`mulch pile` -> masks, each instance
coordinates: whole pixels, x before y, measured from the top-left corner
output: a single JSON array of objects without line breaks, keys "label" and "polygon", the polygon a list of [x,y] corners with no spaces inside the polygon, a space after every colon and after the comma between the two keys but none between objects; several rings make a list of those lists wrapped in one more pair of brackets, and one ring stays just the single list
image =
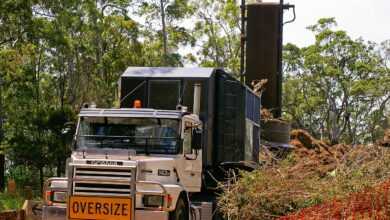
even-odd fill
[{"label": "mulch pile", "polygon": [[342,220],[346,219],[377,220],[385,220],[389,219],[390,207],[390,179],[381,184],[363,191],[354,193],[343,199],[336,199],[311,207],[300,210],[297,212],[280,218],[277,220],[304,220],[323,219]]},{"label": "mulch pile", "polygon": [[[292,152],[295,158],[296,162],[288,171],[290,179],[297,179],[309,177],[321,177],[317,184],[339,184],[337,190],[339,198],[334,199],[302,210],[288,216],[280,218],[280,220],[324,219],[390,219],[388,213],[390,213],[390,179],[389,179],[387,162],[389,157],[390,130],[386,131],[383,139],[374,144],[368,145],[359,145],[353,146],[341,144],[331,146],[326,142],[315,139],[306,130],[292,130],[290,143],[295,148]],[[353,193],[340,197],[343,193],[348,193],[348,190],[343,191],[344,187],[348,187]],[[364,180],[354,177],[357,173],[361,173],[358,175],[364,175]],[[321,178],[328,175],[339,176],[339,178]],[[358,189],[355,193],[353,188]],[[366,183],[359,185],[362,181]],[[357,185],[355,181],[359,181]],[[356,179],[351,180],[352,177]]]},{"label": "mulch pile", "polygon": [[292,153],[297,163],[289,169],[293,175],[296,173],[302,175],[309,175],[314,174],[322,177],[334,170],[341,164],[346,165],[353,164],[358,165],[357,163],[361,164],[365,162],[374,160],[380,153],[380,147],[390,147],[390,129],[385,132],[383,140],[378,141],[376,144],[368,146],[360,145],[353,146],[344,144],[331,145],[323,141],[318,140],[313,137],[305,130],[292,130],[290,134],[291,138],[290,145],[294,147]]},{"label": "mulch pile", "polygon": [[[292,155],[295,161],[293,165],[290,169],[292,175],[298,174],[301,175],[309,175],[313,174],[322,177],[328,174],[337,168],[341,163],[345,164],[356,163],[357,160],[361,162],[373,160],[376,155],[377,151],[370,153],[366,146],[360,145],[350,146],[352,145],[340,144],[332,145],[329,143],[316,139],[305,130],[298,129],[290,131],[290,146],[292,146]],[[267,151],[267,146],[264,151],[260,156],[260,161],[266,161],[265,163],[272,166],[274,165],[280,155],[283,157],[289,154],[285,152],[271,152]],[[384,139],[380,140],[370,148],[390,147],[390,129],[385,131]],[[282,122],[285,122],[280,119],[275,119],[272,113],[269,109],[263,108],[261,110],[261,119],[265,122],[275,120]]]},{"label": "mulch pile", "polygon": [[351,150],[351,146],[340,144],[330,146],[327,142],[318,140],[311,136],[307,131],[303,130],[294,130],[290,132],[291,136],[291,140],[289,144],[293,146],[293,153],[297,164],[293,166],[290,170],[292,174],[307,175],[313,174],[317,175],[321,177],[336,169],[341,160],[343,160],[345,154]]},{"label": "mulch pile", "polygon": [[[294,161],[291,167],[289,167],[289,171],[290,175],[304,177],[308,175],[314,175],[322,177],[328,173],[336,169],[340,162],[345,159],[346,154],[351,151],[352,147],[344,144],[340,144],[332,146],[324,141],[318,140],[312,136],[307,131],[300,129],[290,131],[290,146],[292,147],[291,152],[282,152],[275,151],[271,152],[265,147],[260,156],[260,160],[269,166],[273,167],[278,164],[278,161],[289,155]],[[267,110],[262,111],[262,115],[269,115]]]},{"label": "mulch pile", "polygon": [[383,140],[380,140],[376,143],[379,145],[383,147],[390,147],[390,129],[387,129],[384,134],[384,136]]},{"label": "mulch pile", "polygon": [[293,173],[299,173],[305,175],[315,174],[321,176],[323,176],[332,171],[337,167],[340,161],[344,159],[344,155],[352,149],[352,147],[347,145],[341,144],[331,146],[327,143],[323,141],[318,140],[311,136],[307,131],[303,130],[294,130],[290,132],[291,138],[290,145],[294,146],[293,147],[293,154],[297,163],[289,170]]}]

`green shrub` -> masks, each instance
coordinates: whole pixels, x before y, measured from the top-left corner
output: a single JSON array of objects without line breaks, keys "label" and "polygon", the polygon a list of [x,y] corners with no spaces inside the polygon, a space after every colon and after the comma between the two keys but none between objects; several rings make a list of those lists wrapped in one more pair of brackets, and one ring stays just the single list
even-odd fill
[{"label": "green shrub", "polygon": [[38,188],[39,190],[40,184],[39,179],[39,175],[37,175],[38,171],[26,166],[20,165],[18,166],[12,166],[8,169],[7,176],[8,179],[13,179],[16,183],[17,187],[21,190],[26,186],[30,186],[34,188]]},{"label": "green shrub", "polygon": [[1,211],[10,210],[16,210],[22,208],[22,207],[24,200],[23,198],[17,195],[11,195],[4,193],[5,194],[0,193],[0,213]]}]

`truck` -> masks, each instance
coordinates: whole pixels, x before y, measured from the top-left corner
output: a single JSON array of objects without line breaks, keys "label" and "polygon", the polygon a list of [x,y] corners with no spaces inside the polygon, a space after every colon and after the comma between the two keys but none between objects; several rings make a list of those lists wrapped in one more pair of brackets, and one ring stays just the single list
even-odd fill
[{"label": "truck", "polygon": [[44,189],[45,197],[45,205],[43,209],[43,219],[96,219],[119,220],[165,219],[175,220],[194,219],[204,220],[219,219],[215,213],[218,184],[228,180],[231,173],[240,170],[252,171],[257,166],[260,143],[260,97],[221,68],[204,68],[129,67],[121,77],[119,84],[119,97],[120,107],[105,109],[91,105],[85,106],[80,110],[71,157],[67,161],[66,177],[60,178],[51,178],[46,181]]},{"label": "truck", "polygon": [[[283,25],[292,22],[295,18],[295,6],[283,5],[283,0],[278,3],[261,2],[247,5],[242,0],[242,22],[241,45],[241,62],[240,81],[221,68],[130,67],[124,72],[118,83],[118,108],[97,108],[92,104],[84,106],[80,111],[71,155],[67,162],[66,177],[49,178],[46,182],[43,190],[44,194],[43,220],[67,219],[132,220],[201,220],[222,219],[216,206],[217,197],[220,192],[220,184],[229,183],[231,176],[236,176],[239,170],[251,171],[257,168],[262,134],[269,136],[263,144],[279,147],[288,143],[288,128],[259,119],[261,105],[271,110],[275,117],[280,117],[282,104],[282,59]],[[250,89],[253,81],[267,79],[268,83],[261,97]],[[283,22],[283,10],[294,8],[294,19]]]}]

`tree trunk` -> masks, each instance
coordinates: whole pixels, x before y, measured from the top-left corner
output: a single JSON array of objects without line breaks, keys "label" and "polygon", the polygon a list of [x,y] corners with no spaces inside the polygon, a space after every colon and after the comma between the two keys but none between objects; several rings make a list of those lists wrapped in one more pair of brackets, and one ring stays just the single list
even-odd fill
[{"label": "tree trunk", "polygon": [[44,180],[44,176],[43,167],[40,167],[39,170],[40,185],[41,192],[43,192]]},{"label": "tree trunk", "polygon": [[59,177],[61,176],[62,172],[62,163],[61,159],[57,159],[57,163],[56,176]]},{"label": "tree trunk", "polygon": [[164,54],[164,60],[165,64],[167,64],[166,62],[168,53],[167,44],[167,34],[166,30],[165,15],[165,10],[163,0],[160,0],[161,13],[162,27],[163,40]]},{"label": "tree trunk", "polygon": [[5,158],[4,154],[0,154],[0,192],[3,192],[4,191],[5,183]]}]

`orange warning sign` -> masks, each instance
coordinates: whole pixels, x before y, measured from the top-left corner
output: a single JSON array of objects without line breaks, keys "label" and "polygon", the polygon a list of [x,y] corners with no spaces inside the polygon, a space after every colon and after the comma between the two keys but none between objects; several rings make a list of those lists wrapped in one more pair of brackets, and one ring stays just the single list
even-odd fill
[{"label": "orange warning sign", "polygon": [[69,198],[69,204],[68,208],[69,212],[69,218],[74,219],[84,219],[107,220],[131,220],[132,208],[132,202],[130,198],[113,198],[95,197],[73,196]]}]

